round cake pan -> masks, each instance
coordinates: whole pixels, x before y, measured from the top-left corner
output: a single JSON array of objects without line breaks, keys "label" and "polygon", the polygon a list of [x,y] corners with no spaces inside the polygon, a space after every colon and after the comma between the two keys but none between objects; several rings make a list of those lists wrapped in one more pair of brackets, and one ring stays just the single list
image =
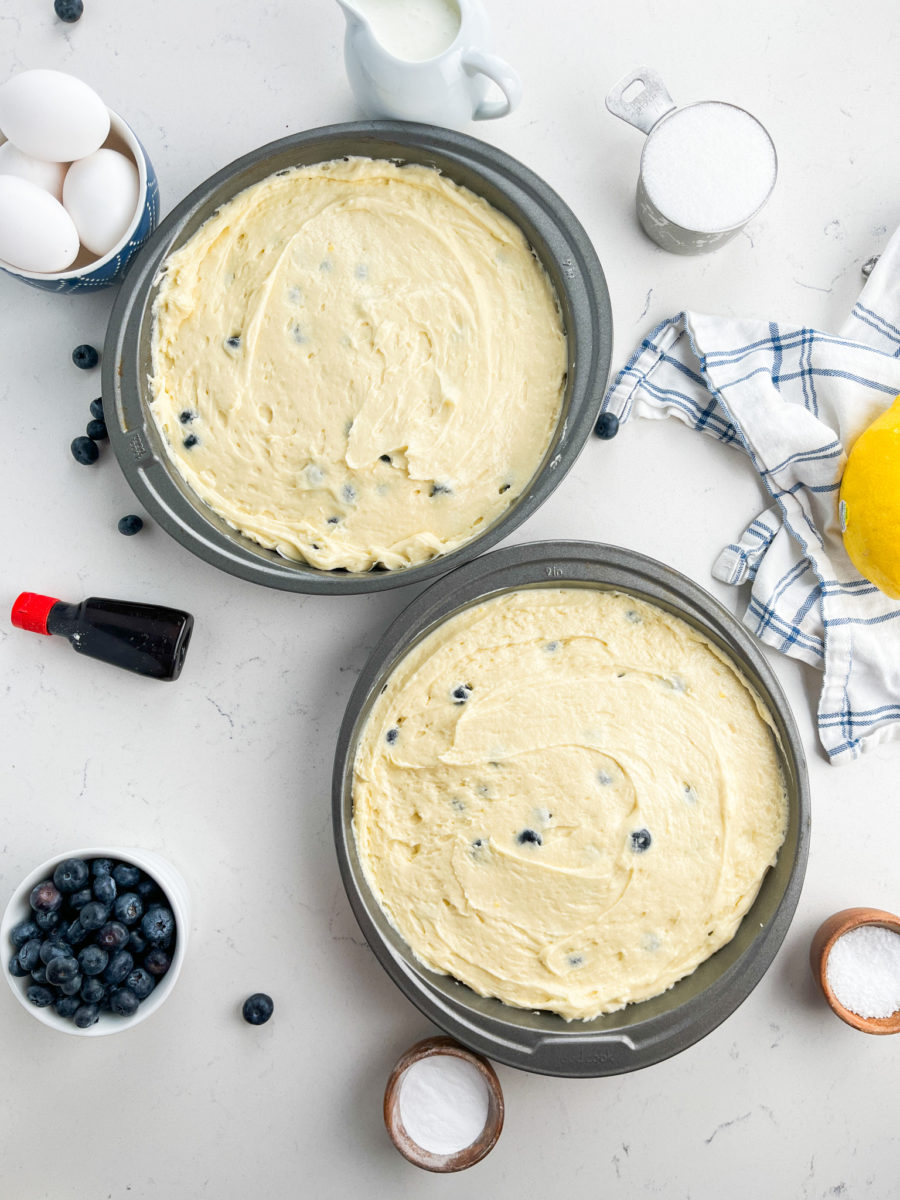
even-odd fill
[{"label": "round cake pan", "polygon": [[[332,594],[374,591],[431,579],[470,559],[512,532],[548,497],[574,463],[594,425],[607,382],[612,348],[611,310],[604,274],[584,229],[560,197],[534,173],[506,154],[467,135],[440,128],[406,123],[373,121],[330,126],[296,134],[258,149],[232,163],[197,188],[160,225],[130,269],[114,307],[105,344],[102,381],[106,419],[113,448],[128,482],[149,513],[167,532],[202,559],[241,578],[284,590]],[[527,488],[505,513],[476,537],[447,554],[401,570],[327,571],[288,560],[239,534],[194,494],[174,469],[148,407],[153,307],[161,265],[170,253],[185,243],[222,204],[249,186],[280,170],[354,155],[429,166],[481,196],[518,225],[553,282],[567,339],[567,380],[559,423],[543,460]]]},{"label": "round cake pan", "polygon": [[[654,1064],[692,1045],[716,1027],[744,1001],[770,965],[786,933],[799,899],[808,854],[810,807],[805,758],[791,711],[777,680],[752,637],[713,597],[681,574],[652,559],[624,549],[591,543],[531,543],[499,550],[463,566],[418,597],[395,621],[374,651],[350,699],[339,736],[333,778],[334,835],[343,882],[355,916],[377,959],[401,990],[435,1024],[476,1051],[507,1065],[538,1073],[563,1076],[602,1076],[626,1072]],[[733,660],[767,703],[777,731],[779,757],[789,800],[789,822],[784,845],[733,939],[664,994],[589,1021],[568,1022],[552,1013],[521,1010],[479,995],[460,982],[424,968],[388,920],[368,886],[357,855],[352,826],[352,780],[357,743],[372,706],[395,666],[411,647],[458,611],[508,591],[538,587],[587,587],[629,593],[669,611],[689,623]]]}]

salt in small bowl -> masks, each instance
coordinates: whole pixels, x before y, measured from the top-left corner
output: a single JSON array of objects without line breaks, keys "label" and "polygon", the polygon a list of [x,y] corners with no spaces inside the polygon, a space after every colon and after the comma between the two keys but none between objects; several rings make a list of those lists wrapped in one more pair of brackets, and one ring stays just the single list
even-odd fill
[{"label": "salt in small bowl", "polygon": [[[394,1067],[388,1080],[385,1092],[383,1109],[385,1125],[395,1147],[409,1161],[420,1168],[437,1173],[450,1173],[466,1169],[481,1161],[495,1145],[502,1130],[504,1118],[504,1102],[500,1082],[493,1068],[486,1059],[468,1050],[452,1038],[444,1036],[435,1036],[420,1041],[403,1054]],[[479,1071],[488,1088],[488,1111],[483,1131],[472,1143],[454,1154],[438,1154],[421,1147],[409,1136],[402,1120],[400,1106],[400,1091],[407,1071],[416,1063],[426,1058],[440,1055],[454,1056],[472,1065]]]},{"label": "salt in small bowl", "polygon": [[862,1016],[845,1007],[836,996],[828,980],[827,967],[829,954],[839,938],[852,931],[868,925],[885,928],[900,935],[900,917],[883,910],[865,907],[842,909],[823,922],[812,939],[810,950],[810,961],[813,974],[831,1008],[838,1017],[852,1027],[865,1033],[883,1035],[900,1032],[900,1009],[886,1017],[879,1018]]}]

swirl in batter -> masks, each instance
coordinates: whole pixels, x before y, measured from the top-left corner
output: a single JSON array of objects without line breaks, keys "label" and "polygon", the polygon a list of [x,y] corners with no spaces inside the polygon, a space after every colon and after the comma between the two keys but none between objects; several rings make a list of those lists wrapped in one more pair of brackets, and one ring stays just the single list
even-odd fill
[{"label": "swirl in batter", "polygon": [[502,595],[465,610],[432,632],[398,664],[367,720],[356,754],[353,790],[355,840],[366,879],[389,919],[424,965],[512,1005],[586,1020],[657,995],[677,982],[733,937],[786,836],[787,802],[770,715],[735,665],[685,622],[632,596],[589,588],[536,588]]},{"label": "swirl in batter", "polygon": [[150,408],[174,465],[190,488],[230,525],[266,548],[324,569],[400,568],[443,554],[484,531],[515,501],[538,470],[559,420],[566,375],[566,342],[552,284],[516,225],[481,198],[430,168],[352,158],[280,172],[250,187],[227,203],[166,261],[154,307]]}]

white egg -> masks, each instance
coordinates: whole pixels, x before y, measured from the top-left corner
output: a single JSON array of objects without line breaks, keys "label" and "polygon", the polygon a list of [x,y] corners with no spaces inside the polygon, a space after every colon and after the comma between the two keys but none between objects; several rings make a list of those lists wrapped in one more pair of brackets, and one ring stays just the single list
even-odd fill
[{"label": "white egg", "polygon": [[61,72],[45,69],[22,71],[0,87],[0,129],[17,148],[32,157],[52,162],[69,162],[93,153],[102,145],[109,133],[110,120],[108,111],[96,93],[79,79]]},{"label": "white egg", "polygon": [[73,221],[61,204],[44,189],[29,181],[12,175],[0,175],[0,258],[12,266],[25,271],[52,274],[61,272],[71,265],[79,252],[79,237]]},{"label": "white egg", "polygon": [[63,204],[74,222],[83,245],[101,257],[110,251],[124,236],[136,212],[139,194],[139,180],[137,168],[131,159],[111,149],[102,149],[73,163],[66,174],[63,188]]},{"label": "white egg", "polygon": [[25,154],[10,142],[0,144],[0,175],[11,175],[28,180],[47,191],[61,202],[63,183],[69,163],[44,161]]}]

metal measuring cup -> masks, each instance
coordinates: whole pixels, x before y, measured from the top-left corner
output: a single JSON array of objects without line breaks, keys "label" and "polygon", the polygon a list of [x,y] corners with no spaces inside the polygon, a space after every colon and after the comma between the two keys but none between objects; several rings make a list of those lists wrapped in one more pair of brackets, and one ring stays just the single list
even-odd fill
[{"label": "metal measuring cup", "polygon": [[[762,208],[771,194],[777,174],[777,156],[769,134],[758,120],[744,109],[718,101],[702,101],[679,108],[670,96],[662,79],[652,68],[640,67],[630,72],[611,89],[606,98],[606,106],[610,112],[648,135],[642,154],[636,196],[637,215],[642,228],[649,237],[664,249],[679,254],[696,254],[709,252],[733,238]],[[665,211],[665,197],[658,195],[652,196],[647,186],[644,167],[651,142],[663,124],[675,120],[685,112],[713,106],[734,110],[749,118],[761,130],[771,147],[772,161],[772,180],[765,195],[755,208],[735,224],[720,229],[693,229],[677,223]],[[634,93],[628,98],[624,98],[629,91]]]}]

